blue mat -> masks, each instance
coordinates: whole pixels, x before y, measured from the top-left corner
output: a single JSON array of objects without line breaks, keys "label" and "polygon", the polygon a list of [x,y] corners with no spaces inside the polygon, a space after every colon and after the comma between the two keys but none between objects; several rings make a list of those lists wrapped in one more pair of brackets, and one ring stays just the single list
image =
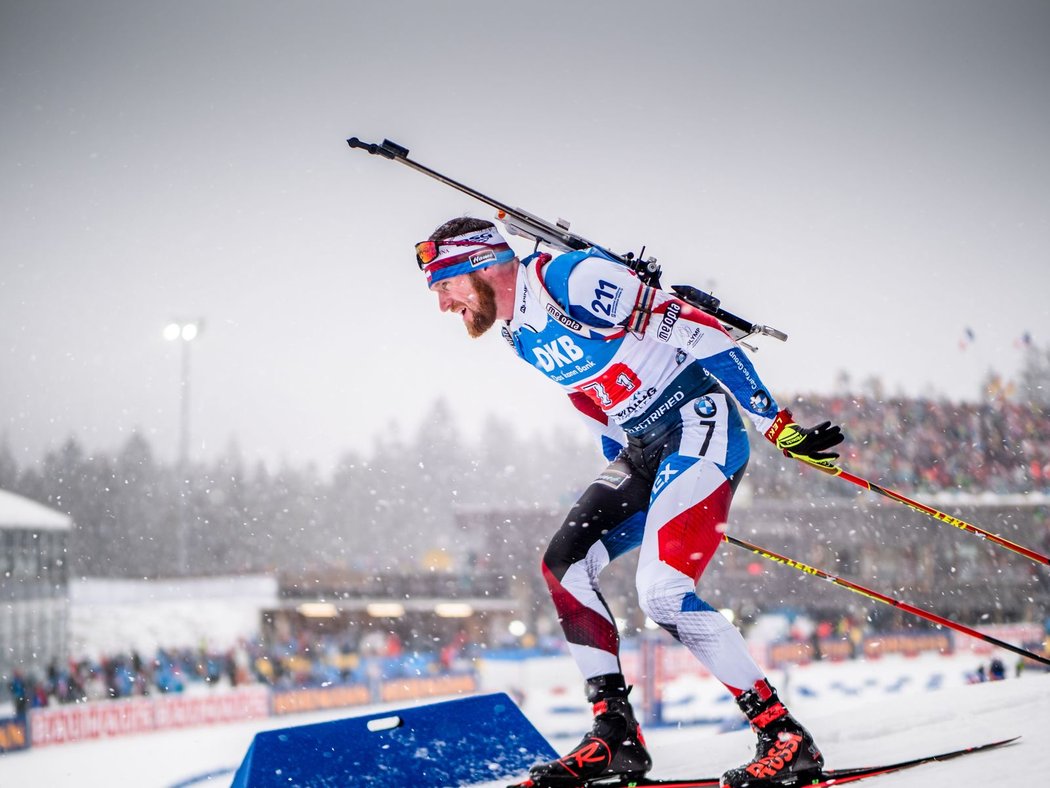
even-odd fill
[{"label": "blue mat", "polygon": [[366,716],[270,731],[257,734],[234,778],[231,788],[345,788],[349,786],[432,788],[452,788],[501,779],[524,773],[531,764],[557,757],[556,753],[506,694],[499,693],[419,706]]}]

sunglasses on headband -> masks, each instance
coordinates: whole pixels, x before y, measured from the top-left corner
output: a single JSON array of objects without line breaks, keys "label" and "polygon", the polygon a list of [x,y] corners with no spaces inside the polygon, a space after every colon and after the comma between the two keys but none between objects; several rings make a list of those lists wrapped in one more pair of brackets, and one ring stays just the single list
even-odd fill
[{"label": "sunglasses on headband", "polygon": [[433,241],[429,240],[415,244],[415,250],[417,263],[420,270],[438,258],[439,254],[439,247],[459,246],[497,248],[505,246],[505,244],[488,244],[473,240],[449,240]]}]

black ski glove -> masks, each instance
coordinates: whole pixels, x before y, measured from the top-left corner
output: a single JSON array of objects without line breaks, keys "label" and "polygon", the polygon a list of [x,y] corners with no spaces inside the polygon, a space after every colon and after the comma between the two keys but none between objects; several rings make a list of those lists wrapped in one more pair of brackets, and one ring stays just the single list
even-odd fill
[{"label": "black ski glove", "polygon": [[835,461],[840,455],[827,450],[843,442],[844,437],[839,426],[826,421],[812,428],[804,428],[797,424],[788,410],[781,410],[765,436],[788,456],[808,463],[822,469],[836,469]]}]

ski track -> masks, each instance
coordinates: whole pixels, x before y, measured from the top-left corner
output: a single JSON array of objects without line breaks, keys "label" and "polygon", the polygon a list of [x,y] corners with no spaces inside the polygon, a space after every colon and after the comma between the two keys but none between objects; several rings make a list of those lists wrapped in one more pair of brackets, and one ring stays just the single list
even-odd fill
[{"label": "ski track", "polygon": [[[847,768],[895,761],[1021,735],[1023,740],[999,751],[964,756],[960,759],[875,778],[870,788],[993,788],[997,786],[1046,784],[1038,775],[1050,774],[1050,675],[1029,671],[1022,678],[967,686],[961,674],[942,689],[921,690],[927,666],[921,661],[815,665],[793,672],[788,687],[822,687],[824,697],[801,697],[791,706],[819,741],[830,768]],[[79,786],[85,788],[172,788],[177,785],[226,786],[257,731],[361,715],[383,707],[311,714],[49,747],[0,756],[0,787],[15,788]],[[752,757],[755,739],[748,729],[720,734],[714,725],[652,728],[645,733],[656,765],[650,776],[663,778],[713,776]],[[578,692],[569,697],[560,689],[551,695],[548,684],[527,685],[526,712],[559,750],[574,743],[587,717],[575,714]],[[867,672],[866,687],[884,686],[911,669],[914,690],[828,697],[826,688],[844,685]],[[942,668],[973,668],[977,660],[937,659]],[[501,788],[510,781],[500,779],[477,788]],[[696,684],[709,699],[712,695],[708,680]],[[487,681],[486,690],[503,689]],[[553,697],[558,705],[541,708]]]}]

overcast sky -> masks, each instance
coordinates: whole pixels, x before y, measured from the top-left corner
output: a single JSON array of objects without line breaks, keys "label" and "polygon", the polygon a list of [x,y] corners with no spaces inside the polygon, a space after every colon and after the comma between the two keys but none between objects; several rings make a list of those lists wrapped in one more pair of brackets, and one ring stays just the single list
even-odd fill
[{"label": "overcast sky", "polygon": [[[471,342],[458,319],[440,314],[413,261],[412,245],[454,214],[491,215],[491,210],[404,167],[347,149],[345,137],[397,140],[420,162],[547,218],[566,217],[577,232],[622,252],[644,245],[665,265],[665,282],[713,287],[729,310],[788,332],[788,344],[764,341],[755,363],[774,392],[832,391],[840,369],[859,380],[878,375],[894,390],[975,399],[989,367],[1016,374],[1021,334],[1050,343],[1050,3],[1017,1],[693,2],[204,2],[0,0],[0,431],[23,464],[75,433],[89,449],[114,450],[135,429],[147,434],[163,458],[175,457],[179,419],[179,349],[160,335],[171,318],[205,318],[205,330],[192,347],[191,429],[194,457],[211,458],[235,438],[247,457],[331,465],[345,449],[369,450],[373,435],[395,423],[411,435],[434,398],[445,397],[471,435],[488,412],[515,419],[524,430],[579,429],[561,392],[511,355],[497,334]],[[967,326],[976,341],[959,349]]]}]

